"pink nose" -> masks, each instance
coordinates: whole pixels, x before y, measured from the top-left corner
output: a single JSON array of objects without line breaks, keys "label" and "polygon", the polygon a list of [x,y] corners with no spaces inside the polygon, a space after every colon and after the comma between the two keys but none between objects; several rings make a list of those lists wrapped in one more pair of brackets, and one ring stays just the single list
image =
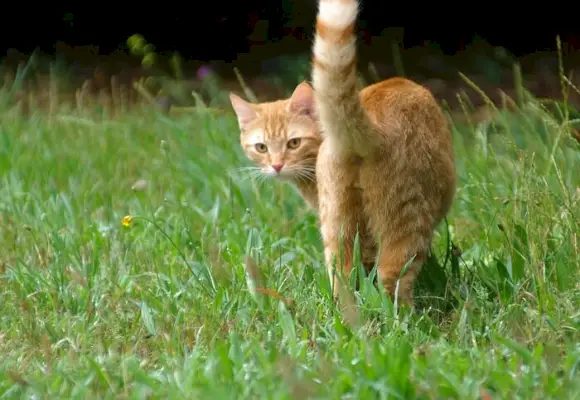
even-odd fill
[{"label": "pink nose", "polygon": [[272,165],[272,167],[278,174],[283,167],[283,164],[274,164],[276,165]]}]

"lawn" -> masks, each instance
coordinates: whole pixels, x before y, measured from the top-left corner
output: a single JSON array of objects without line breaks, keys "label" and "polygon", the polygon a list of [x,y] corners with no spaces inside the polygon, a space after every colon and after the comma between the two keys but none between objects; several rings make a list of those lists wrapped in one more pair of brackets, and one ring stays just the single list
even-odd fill
[{"label": "lawn", "polygon": [[421,276],[417,310],[400,309],[372,285],[370,277],[340,308],[332,300],[316,219],[292,188],[275,182],[252,180],[242,168],[249,165],[239,148],[236,122],[231,111],[201,110],[172,116],[144,109],[129,110],[116,118],[64,110],[57,115],[31,111],[24,117],[16,108],[4,106],[0,120],[0,398],[185,398],[518,399],[580,399],[580,146],[569,133],[575,123],[563,105],[549,107],[534,98],[523,99],[513,112],[499,111],[493,123],[453,125],[459,183],[456,200],[447,222],[439,227],[433,246],[433,257]]}]

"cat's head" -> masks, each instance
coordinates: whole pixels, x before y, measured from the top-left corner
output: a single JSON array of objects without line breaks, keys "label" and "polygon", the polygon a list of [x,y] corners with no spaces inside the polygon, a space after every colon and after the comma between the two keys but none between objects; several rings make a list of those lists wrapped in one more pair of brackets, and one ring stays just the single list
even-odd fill
[{"label": "cat's head", "polygon": [[322,138],[317,127],[314,105],[313,90],[309,83],[303,82],[295,88],[291,97],[287,99],[256,104],[247,102],[235,94],[230,94],[231,104],[237,116],[240,132],[240,141],[245,154],[264,175],[287,180],[314,179],[316,160],[319,148],[322,142]]}]

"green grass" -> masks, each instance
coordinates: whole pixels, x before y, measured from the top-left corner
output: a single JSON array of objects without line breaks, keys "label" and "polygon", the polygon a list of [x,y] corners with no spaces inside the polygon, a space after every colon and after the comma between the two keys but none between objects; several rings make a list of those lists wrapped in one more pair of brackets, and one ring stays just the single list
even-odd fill
[{"label": "green grass", "polygon": [[[233,116],[203,112],[172,118],[151,112],[130,112],[118,120],[34,115],[26,119],[7,109],[0,118],[0,398],[308,398],[476,399],[483,397],[514,399],[580,398],[580,228],[580,146],[569,136],[567,119],[550,115],[532,100],[514,114],[502,113],[493,125],[454,127],[459,186],[448,227],[440,226],[433,248],[435,257],[422,275],[417,312],[396,308],[366,280],[344,311],[333,305],[316,220],[291,188],[273,182],[260,185],[235,169],[249,165],[239,149],[237,127]],[[135,217],[129,229],[120,224],[125,214]],[[146,188],[131,189],[141,178],[147,181]],[[457,247],[450,254],[448,239]]]}]

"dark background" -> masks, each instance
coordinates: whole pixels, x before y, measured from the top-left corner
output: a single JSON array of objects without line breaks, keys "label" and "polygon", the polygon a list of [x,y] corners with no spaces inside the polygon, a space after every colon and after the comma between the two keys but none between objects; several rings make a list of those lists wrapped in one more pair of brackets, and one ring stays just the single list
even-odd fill
[{"label": "dark background", "polygon": [[[178,50],[184,57],[199,60],[213,60],[234,61],[239,53],[247,52],[250,47],[262,44],[264,35],[251,39],[252,32],[259,26],[266,30],[269,41],[274,43],[284,36],[292,35],[308,39],[311,32],[316,9],[316,0],[271,1],[190,1],[186,3],[119,3],[114,5],[80,2],[68,7],[42,9],[29,3],[15,4],[11,11],[3,11],[3,21],[0,25],[0,37],[4,51],[12,48],[26,54],[37,48],[46,53],[55,53],[55,43],[62,42],[72,46],[97,45],[101,54],[107,54],[124,47],[125,39],[135,33],[141,34],[160,51]],[[557,34],[578,49],[580,44],[576,30],[565,25],[565,17],[576,12],[571,8],[546,9],[547,3],[529,13],[515,2],[503,5],[466,3],[460,6],[451,3],[424,5],[413,2],[398,4],[381,0],[365,0],[358,27],[363,39],[380,35],[386,27],[405,26],[402,44],[404,48],[421,45],[426,41],[437,42],[445,53],[450,54],[462,49],[477,35],[494,45],[505,47],[516,56],[531,53],[537,50],[554,49]],[[309,40],[299,40],[284,48],[284,52],[306,51],[310,44]],[[268,21],[267,26],[259,20]]]},{"label": "dark background", "polygon": [[[24,65],[34,65],[27,74],[31,83],[26,88],[40,98],[47,92],[44,78],[55,64],[74,98],[76,87],[94,94],[111,91],[113,75],[117,84],[129,87],[138,79],[158,73],[164,76],[172,74],[169,58],[175,50],[182,56],[183,88],[199,91],[209,103],[220,99],[204,89],[200,72],[208,69],[218,73],[222,89],[241,93],[241,87],[234,73],[236,66],[262,102],[286,96],[298,79],[308,79],[310,54],[317,0],[257,0],[222,2],[214,0],[184,2],[167,2],[135,3],[119,2],[113,4],[77,2],[72,6],[18,2],[4,7],[0,27],[0,53],[2,70],[12,71],[7,76]],[[427,86],[439,100],[460,109],[457,93],[466,93],[474,107],[483,107],[483,97],[459,75],[460,71],[497,104],[517,95],[514,68],[517,62],[524,86],[533,95],[545,98],[557,98],[562,95],[555,36],[561,36],[564,68],[576,86],[580,86],[580,26],[576,21],[577,9],[573,3],[547,3],[487,2],[456,3],[448,2],[426,3],[406,1],[362,0],[362,8],[357,26],[359,69],[366,83],[401,74]],[[142,65],[140,56],[128,52],[127,38],[138,33],[156,47],[154,67]],[[569,100],[580,108],[580,95],[572,90]],[[131,89],[130,101],[140,102],[142,96]],[[49,57],[27,57],[34,49]]]}]

